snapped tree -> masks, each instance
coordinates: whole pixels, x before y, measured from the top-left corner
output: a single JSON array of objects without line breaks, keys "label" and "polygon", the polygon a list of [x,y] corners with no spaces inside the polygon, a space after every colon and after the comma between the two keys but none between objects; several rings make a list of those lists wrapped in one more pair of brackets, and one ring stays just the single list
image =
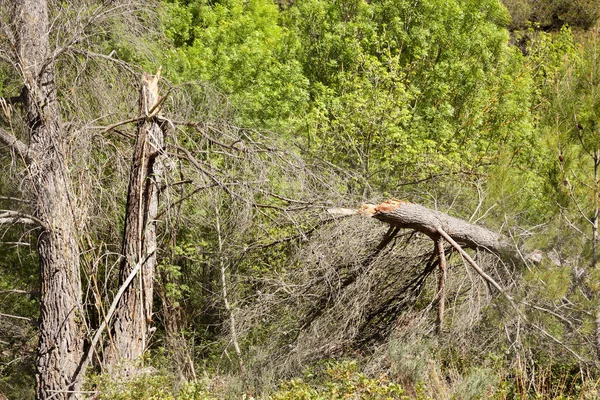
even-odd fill
[{"label": "snapped tree", "polygon": [[[72,182],[70,169],[77,155],[71,147],[75,131],[63,121],[56,74],[57,60],[88,34],[84,30],[106,13],[100,8],[93,9],[81,29],[73,29],[62,46],[51,40],[56,28],[50,25],[51,4],[45,1],[5,2],[0,3],[3,66],[10,77],[21,82],[18,95],[1,99],[4,127],[0,128],[0,140],[3,145],[2,151],[23,166],[26,188],[22,191],[31,205],[31,215],[13,210],[1,210],[0,223],[36,225],[39,230],[37,248],[39,256],[41,289],[41,307],[36,367],[37,371],[36,397],[41,398],[79,397],[85,371],[98,338],[94,338],[90,351],[84,355],[84,341],[90,330],[82,302],[82,283],[80,271],[80,240],[85,219],[84,209],[77,195],[84,189]],[[138,123],[138,132],[132,165],[121,268],[121,283],[124,289],[116,310],[113,339],[106,358],[109,365],[123,359],[133,360],[140,356],[146,345],[147,325],[151,319],[153,273],[156,262],[156,232],[154,222],[158,207],[158,185],[162,167],[160,161],[164,143],[163,127],[157,122],[159,107],[157,79],[144,76],[140,98],[141,117],[135,119]],[[142,280],[124,285],[125,278],[136,268],[142,270]]]},{"label": "snapped tree", "polygon": [[464,249],[467,248],[483,250],[497,255],[511,262],[519,260],[520,256],[513,246],[501,235],[485,228],[451,216],[440,211],[432,210],[421,205],[399,200],[391,199],[377,205],[365,204],[358,210],[360,214],[366,215],[391,225],[381,244],[386,244],[402,229],[411,229],[423,233],[432,239],[435,244],[434,252],[438,258],[440,273],[437,298],[438,306],[437,325],[436,329],[439,334],[443,326],[445,302],[446,259],[443,241],[448,242],[475,270],[485,281],[508,299],[516,309],[513,299],[490,275],[486,273]]}]

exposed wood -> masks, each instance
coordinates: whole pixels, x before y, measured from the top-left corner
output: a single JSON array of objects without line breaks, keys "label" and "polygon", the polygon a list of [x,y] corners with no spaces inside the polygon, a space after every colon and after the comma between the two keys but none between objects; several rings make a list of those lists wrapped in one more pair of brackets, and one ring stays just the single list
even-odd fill
[{"label": "exposed wood", "polygon": [[152,308],[154,275],[157,261],[156,254],[157,243],[156,234],[156,219],[158,211],[158,202],[163,170],[162,160],[164,152],[164,136],[163,125],[157,116],[160,102],[158,91],[159,70],[155,77],[144,74],[140,96],[140,110],[144,118],[138,122],[138,126],[130,175],[123,240],[123,244],[119,283],[123,285],[138,263],[143,260],[138,279],[131,282],[123,293],[115,312],[111,336],[112,340],[107,347],[105,361],[109,366],[123,362],[126,374],[131,368],[133,362],[142,355],[147,346],[153,314]]},{"label": "exposed wood", "polygon": [[485,228],[448,215],[442,212],[430,209],[421,205],[399,200],[388,200],[377,205],[363,204],[358,213],[369,216],[396,227],[412,229],[425,234],[435,240],[439,235],[440,228],[464,248],[483,249],[503,257],[516,258],[515,252],[512,247],[502,235]]}]

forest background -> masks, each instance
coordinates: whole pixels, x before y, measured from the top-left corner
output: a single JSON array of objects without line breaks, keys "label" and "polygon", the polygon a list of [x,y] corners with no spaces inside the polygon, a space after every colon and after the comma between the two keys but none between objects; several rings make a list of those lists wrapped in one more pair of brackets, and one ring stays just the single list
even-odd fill
[{"label": "forest background", "polygon": [[[47,38],[53,75],[50,102],[55,102],[65,140],[59,158],[68,200],[77,260],[76,275],[80,303],[66,317],[82,341],[71,351],[84,360],[71,376],[81,384],[54,392],[43,385],[55,365],[45,364],[44,346],[54,339],[45,318],[48,288],[43,252],[47,227],[29,153],[20,153],[13,137],[33,148],[44,118],[35,119],[28,92],[36,94],[23,66],[10,57],[21,33],[10,1],[0,1],[0,106],[0,135],[0,184],[0,399],[92,397],[112,399],[299,398],[598,398],[600,394],[600,267],[598,261],[600,198],[600,2],[580,0],[295,0],[150,1],[47,1]],[[119,306],[111,321],[110,303],[128,294],[123,284],[136,263],[126,266],[130,200],[144,97],[139,98],[143,72],[160,75],[156,107],[146,107],[145,124],[155,120],[165,135],[148,180],[155,183],[160,200],[147,224],[155,231],[154,269],[149,281],[130,286],[150,295],[142,328],[144,341],[134,367],[115,364],[111,341],[119,342],[119,325],[128,319]],[[440,298],[433,244],[424,235],[405,229],[386,242],[386,225],[360,215],[342,215],[349,209],[393,198],[406,199],[501,233],[520,256],[516,261],[478,250],[469,254],[503,288],[501,293],[469,268],[462,256],[448,247],[445,292]],[[439,318],[439,301],[446,305],[442,322]]]}]

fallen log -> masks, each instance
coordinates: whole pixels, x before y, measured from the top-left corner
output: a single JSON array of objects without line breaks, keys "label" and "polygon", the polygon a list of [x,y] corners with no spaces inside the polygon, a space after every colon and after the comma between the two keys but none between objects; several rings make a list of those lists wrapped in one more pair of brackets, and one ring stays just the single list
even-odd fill
[{"label": "fallen log", "polygon": [[463,248],[480,249],[493,253],[503,258],[518,259],[518,255],[515,248],[501,235],[486,228],[449,215],[442,212],[430,209],[421,205],[400,200],[392,199],[383,202],[377,205],[369,204],[363,204],[357,213],[368,216],[389,224],[391,227],[411,229],[423,233],[436,242],[442,235],[441,230],[449,236]]},{"label": "fallen log", "polygon": [[436,250],[439,261],[440,273],[437,298],[438,304],[438,312],[436,324],[436,333],[442,333],[445,306],[444,291],[446,276],[446,261],[442,241],[448,242],[473,269],[492,287],[502,294],[519,313],[519,310],[511,296],[465,252],[463,248],[468,248],[487,251],[496,255],[505,260],[516,261],[522,260],[517,250],[501,235],[488,229],[448,215],[442,212],[430,209],[421,205],[395,199],[391,199],[377,205],[369,204],[363,204],[357,213],[365,215],[389,224],[390,228],[383,240],[382,245],[387,244],[399,230],[403,228],[415,230],[429,236],[436,244]]}]

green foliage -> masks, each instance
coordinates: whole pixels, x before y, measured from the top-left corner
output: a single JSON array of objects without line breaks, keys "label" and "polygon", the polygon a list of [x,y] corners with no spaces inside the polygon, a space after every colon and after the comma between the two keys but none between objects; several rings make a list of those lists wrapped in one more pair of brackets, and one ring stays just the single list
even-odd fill
[{"label": "green foliage", "polygon": [[389,345],[390,371],[396,380],[409,384],[415,384],[427,381],[428,370],[431,358],[431,344],[426,341],[421,342],[417,345],[411,345],[398,341],[392,340]]},{"label": "green foliage", "polygon": [[[322,377],[316,377],[308,372],[304,379],[298,378],[285,382],[279,390],[269,398],[276,400],[291,399],[320,400],[357,398],[380,399],[400,399],[405,400],[409,399],[402,388],[384,376],[376,378],[370,378],[359,372],[355,361],[343,361],[338,363],[330,363],[326,368]],[[424,400],[426,397],[416,397]]]},{"label": "green foliage", "polygon": [[175,46],[162,61],[167,75],[178,82],[195,79],[211,82],[230,97],[244,123],[292,132],[303,139],[303,145],[315,155],[356,173],[360,178],[352,187],[364,191],[370,186],[392,188],[399,183],[415,181],[435,175],[476,170],[501,156],[513,160],[519,144],[530,140],[530,122],[524,105],[530,102],[529,81],[519,52],[507,49],[506,10],[495,1],[462,2],[430,1],[413,4],[404,0],[333,2],[318,0],[298,1],[280,13],[273,3],[262,0],[249,1],[230,0],[213,3],[201,1],[171,2],[164,5],[162,14],[165,32]]},{"label": "green foliage", "polygon": [[189,292],[190,288],[184,278],[182,269],[189,265],[193,265],[198,263],[199,259],[197,247],[187,242],[182,240],[182,244],[176,246],[172,249],[171,264],[165,259],[158,267],[158,271],[164,278],[164,284],[163,286],[164,294],[169,301],[171,306],[176,308],[180,307],[180,302]]},{"label": "green foliage", "polygon": [[[34,361],[36,349],[38,329],[35,322],[39,316],[39,280],[37,268],[38,264],[37,256],[27,244],[31,237],[25,232],[17,227],[11,230],[3,230],[0,241],[0,313],[5,314],[0,316],[0,398],[3,394],[12,399],[28,399],[34,396],[33,389],[35,385],[35,366]],[[7,208],[15,205],[4,199],[0,198],[0,209]],[[0,177],[0,192],[7,189]]]},{"label": "green foliage", "polygon": [[[548,182],[547,189],[551,199],[560,207],[569,227],[575,230],[570,243],[576,246],[573,250],[583,254],[585,259],[594,262],[593,245],[593,221],[599,206],[598,166],[600,166],[600,143],[597,132],[600,125],[597,117],[600,110],[600,59],[597,54],[600,44],[598,40],[598,30],[593,30],[583,38],[578,46],[570,30],[564,29],[556,36],[541,35],[534,41],[532,58],[544,66],[540,68],[540,101],[539,128],[547,149],[548,161],[544,167]],[[578,236],[580,244],[576,245]]]},{"label": "green foliage", "polygon": [[386,188],[440,174],[475,170],[494,161],[501,155],[515,155],[518,144],[529,140],[530,126],[526,105],[530,102],[529,83],[522,55],[507,48],[508,35],[503,26],[507,20],[506,10],[494,1],[461,2],[435,1],[412,3],[400,0],[360,1],[338,3],[318,0],[302,0],[287,12],[286,19],[302,44],[299,57],[310,83],[311,107],[306,128],[307,145],[314,153],[350,170],[356,171],[371,185]]},{"label": "green foliage", "polygon": [[219,398],[217,393],[212,393],[205,387],[210,383],[203,380],[193,383],[177,382],[175,378],[165,371],[157,370],[150,368],[147,371],[139,373],[133,377],[127,378],[119,377],[115,375],[105,374],[97,375],[90,378],[88,384],[94,387],[99,393],[98,399],[113,400],[215,400]]},{"label": "green foliage", "polygon": [[271,0],[229,0],[217,2],[199,0],[184,4],[176,2],[163,5],[163,16],[166,35],[171,39],[175,47],[163,54],[166,75],[177,82],[200,80],[210,82],[229,96],[239,114],[243,124],[265,127],[276,128],[301,122],[295,118],[302,114],[307,101],[306,80],[302,74],[299,63],[292,56],[296,46],[295,40],[278,22],[278,8]]},{"label": "green foliage", "polygon": [[453,392],[453,399],[479,399],[490,398],[497,390],[497,386],[499,382],[497,372],[487,368],[474,367],[460,380]]},{"label": "green foliage", "polygon": [[90,383],[97,387],[100,392],[100,399],[121,400],[157,400],[162,399],[171,400],[176,398],[172,395],[173,390],[168,376],[151,373],[143,373],[129,379],[114,377],[108,374],[104,374],[91,379]]},{"label": "green foliage", "polygon": [[[559,267],[555,266],[550,263],[546,263],[537,266],[524,275],[524,284],[528,286],[532,291],[528,294],[541,300],[550,302],[559,300],[566,297],[572,283],[571,278],[572,272],[570,268],[566,267]],[[530,284],[538,286],[535,288],[528,285]]]}]

